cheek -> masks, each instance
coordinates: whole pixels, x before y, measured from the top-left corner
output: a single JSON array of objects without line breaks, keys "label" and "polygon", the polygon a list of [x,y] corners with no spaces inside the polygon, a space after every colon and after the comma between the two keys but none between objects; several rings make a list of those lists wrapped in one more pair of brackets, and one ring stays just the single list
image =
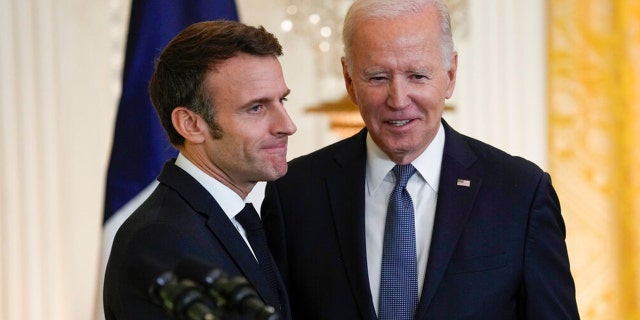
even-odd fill
[{"label": "cheek", "polygon": [[360,114],[366,125],[369,126],[376,121],[375,120],[378,116],[376,111],[381,109],[378,104],[371,101],[370,97],[367,97],[359,100],[359,108]]},{"label": "cheek", "polygon": [[425,106],[429,109],[436,109],[440,108],[443,104],[446,97],[446,88],[437,86],[427,86],[415,91],[413,95],[415,101],[421,105]]},{"label": "cheek", "polygon": [[386,103],[387,96],[387,92],[384,88],[361,86],[356,91],[356,95],[357,103],[360,107],[364,106],[368,109],[382,105]]}]

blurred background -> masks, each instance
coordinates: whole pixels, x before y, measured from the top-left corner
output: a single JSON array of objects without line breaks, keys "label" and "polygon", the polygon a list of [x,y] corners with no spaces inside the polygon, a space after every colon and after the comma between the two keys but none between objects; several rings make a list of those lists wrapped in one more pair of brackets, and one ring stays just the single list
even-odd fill
[{"label": "blurred background", "polygon": [[[537,163],[551,174],[563,208],[571,265],[576,283],[579,308],[583,319],[640,319],[640,143],[640,19],[640,0],[450,0],[459,62],[457,86],[444,117],[457,130]],[[0,319],[26,319],[79,320],[95,318],[99,298],[105,183],[121,86],[131,0],[0,0]],[[280,38],[285,54],[281,59],[287,83],[292,90],[287,107],[299,131],[290,138],[290,159],[334,142],[360,128],[359,118],[347,101],[338,63],[342,48],[339,37],[341,19],[351,0],[235,0],[241,22],[263,26]],[[261,184],[252,196],[260,202]]]}]

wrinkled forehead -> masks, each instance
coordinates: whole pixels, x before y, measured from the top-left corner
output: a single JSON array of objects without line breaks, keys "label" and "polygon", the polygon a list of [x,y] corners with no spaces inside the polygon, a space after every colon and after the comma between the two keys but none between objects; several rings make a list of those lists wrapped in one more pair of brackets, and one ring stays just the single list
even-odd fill
[{"label": "wrinkled forehead", "polygon": [[427,51],[440,50],[441,46],[440,25],[436,19],[424,19],[423,15],[413,15],[408,17],[388,19],[384,21],[374,20],[364,20],[359,23],[353,35],[352,50],[364,50],[369,54],[375,54],[377,50],[387,51],[388,50],[407,50],[403,53],[410,55],[416,51],[422,52]]}]

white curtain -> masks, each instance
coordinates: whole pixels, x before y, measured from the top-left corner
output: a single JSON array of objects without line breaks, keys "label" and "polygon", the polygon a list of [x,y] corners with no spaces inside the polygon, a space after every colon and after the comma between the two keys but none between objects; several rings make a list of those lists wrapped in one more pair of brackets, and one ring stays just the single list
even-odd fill
[{"label": "white curtain", "polygon": [[0,255],[0,319],[88,319],[94,302],[101,223],[103,184],[116,100],[118,94],[124,29],[128,1],[36,0],[5,0],[0,2]]}]

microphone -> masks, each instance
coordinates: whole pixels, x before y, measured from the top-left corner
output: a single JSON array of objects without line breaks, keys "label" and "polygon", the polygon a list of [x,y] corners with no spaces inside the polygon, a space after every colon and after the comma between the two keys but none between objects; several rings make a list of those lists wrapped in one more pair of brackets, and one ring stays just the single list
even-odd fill
[{"label": "microphone", "polygon": [[154,303],[162,307],[177,319],[184,320],[221,320],[221,315],[219,311],[212,309],[211,304],[208,298],[202,294],[198,285],[192,281],[185,279],[179,280],[173,272],[165,271],[156,263],[152,262],[151,259],[140,259],[140,263],[135,263],[129,271],[128,276],[135,286],[147,294]]},{"label": "microphone", "polygon": [[180,261],[175,269],[176,275],[182,278],[192,279],[204,287],[206,292],[214,301],[218,307],[223,307],[231,312],[245,316],[250,316],[257,320],[280,320],[281,317],[274,307],[267,305],[260,299],[257,293],[245,277],[239,276],[229,278],[221,269],[213,267],[203,261],[189,258]]}]

